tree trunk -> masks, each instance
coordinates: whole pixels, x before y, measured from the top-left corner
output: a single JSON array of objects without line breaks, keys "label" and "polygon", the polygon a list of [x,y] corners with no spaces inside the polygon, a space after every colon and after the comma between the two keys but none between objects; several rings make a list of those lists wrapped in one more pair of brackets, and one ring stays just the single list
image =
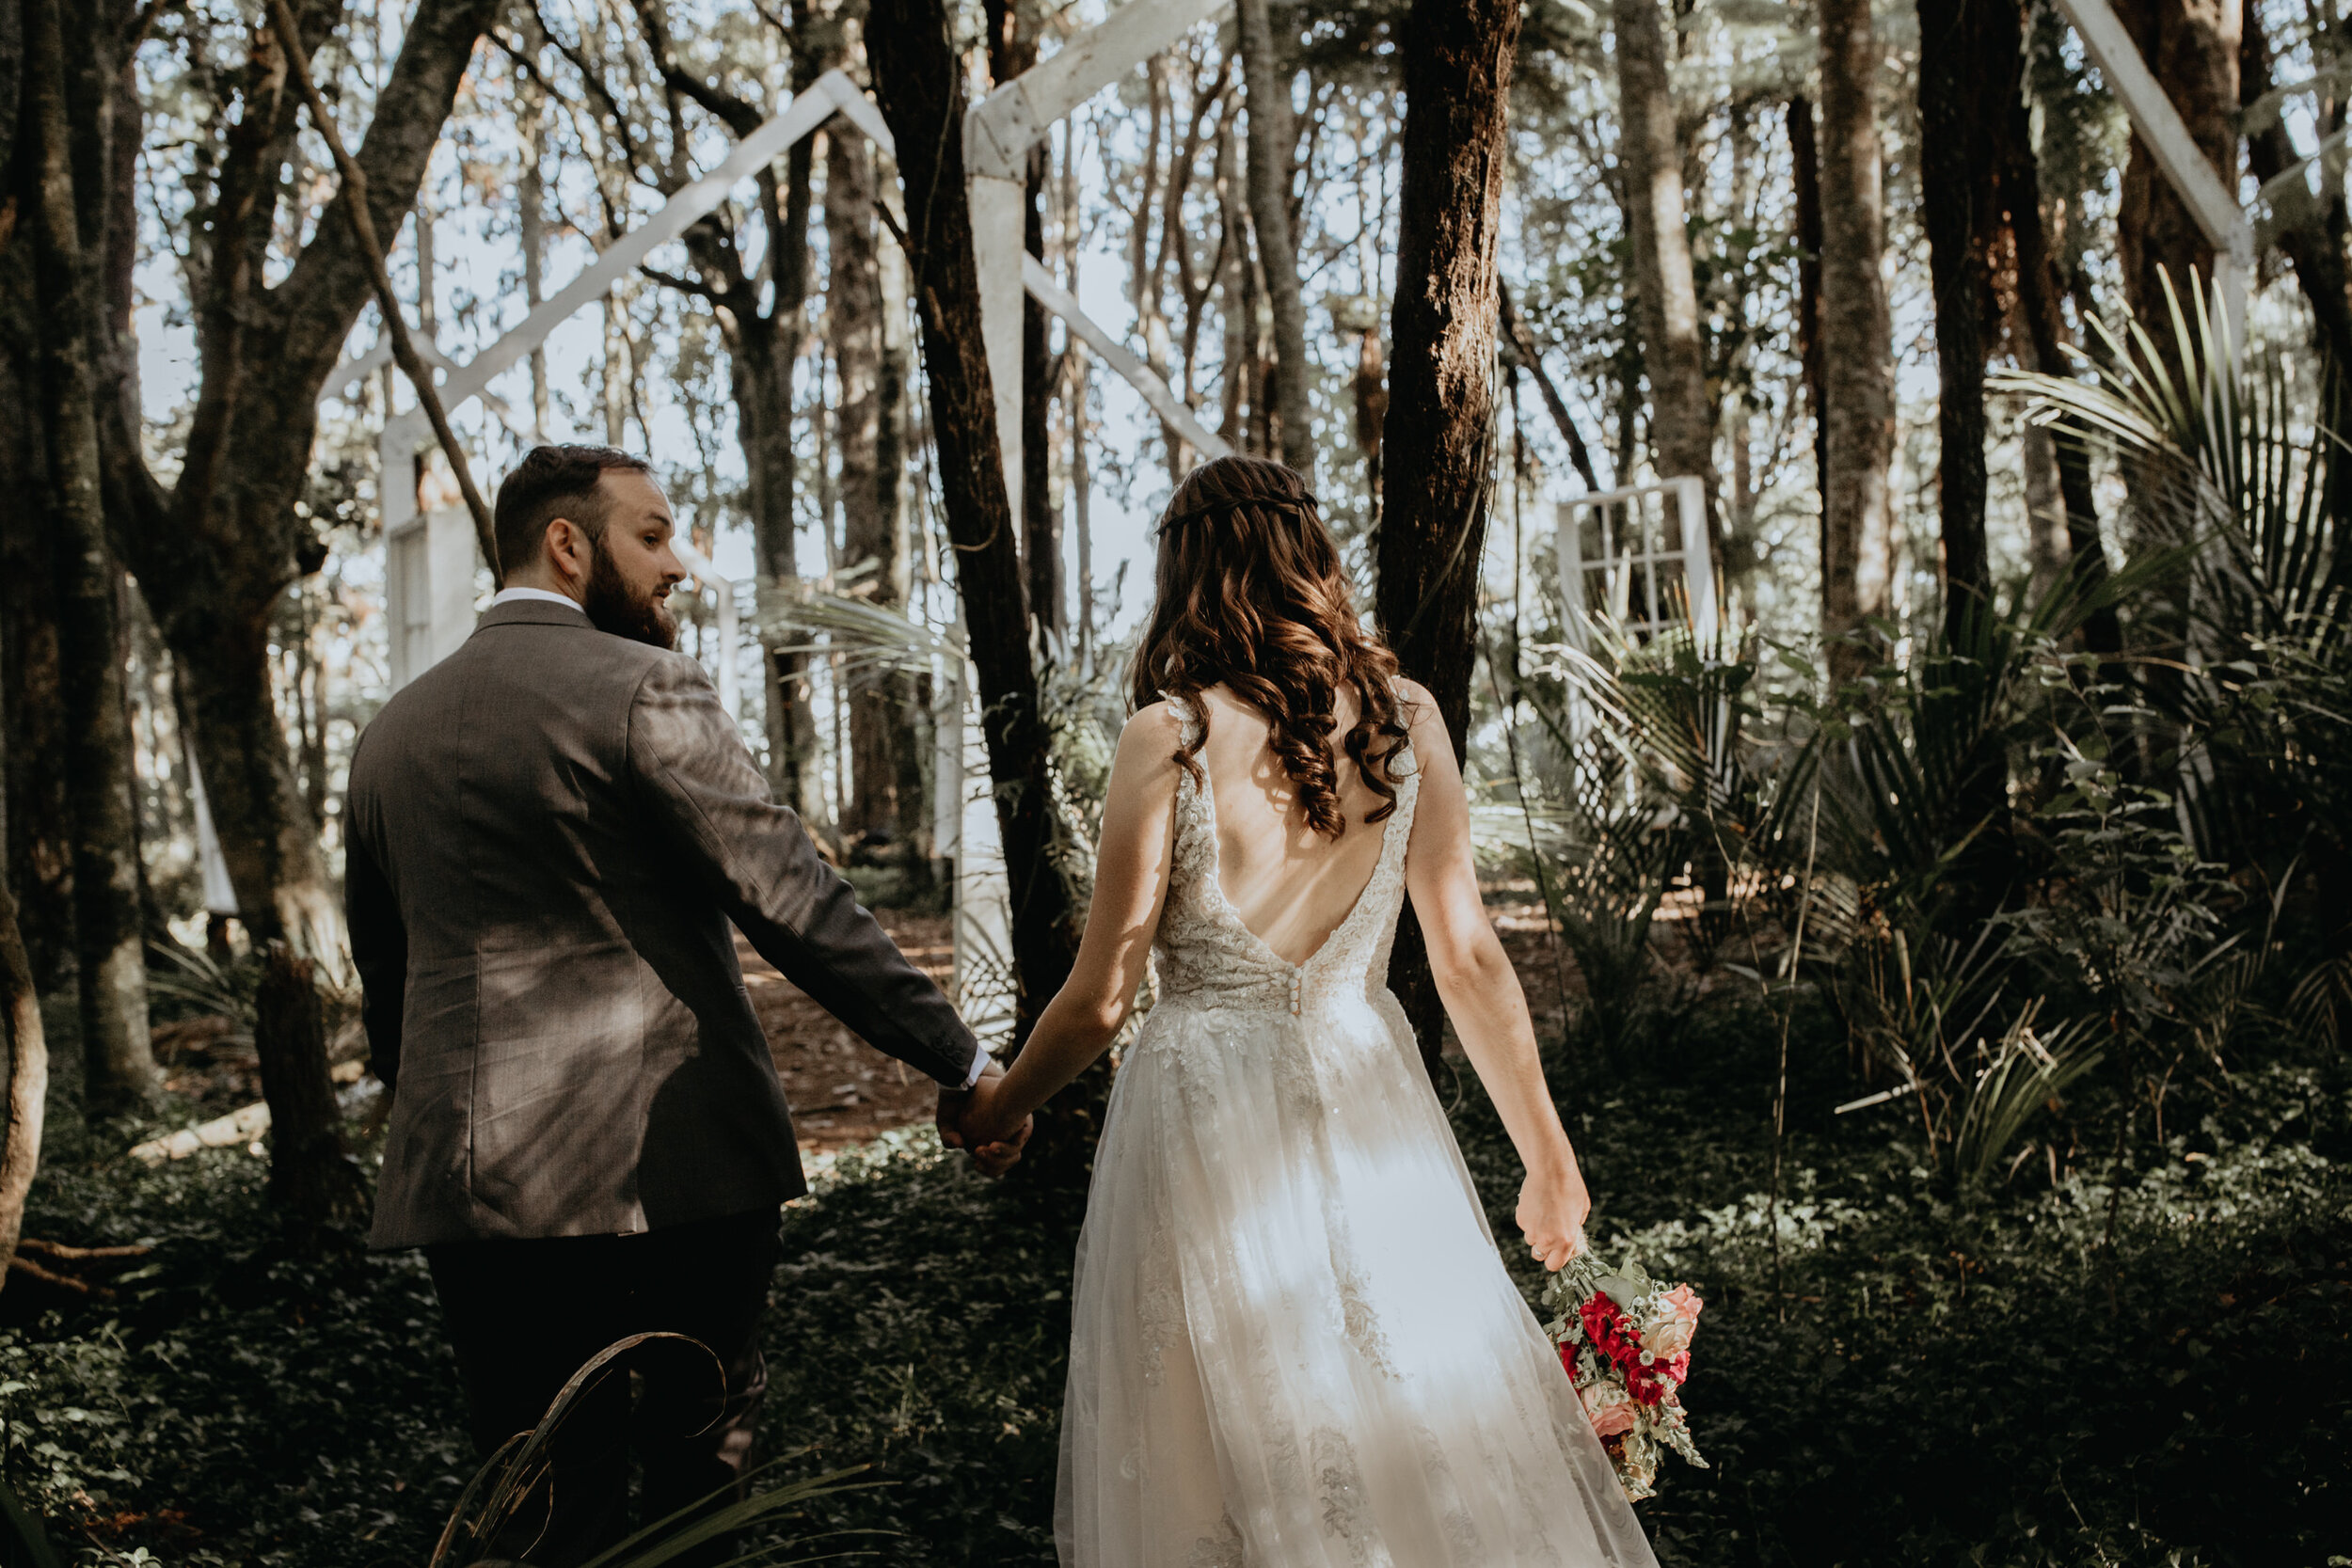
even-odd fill
[{"label": "tree trunk", "polygon": [[[1022,451],[1022,552],[1031,615],[1047,646],[1063,633],[1060,522],[1051,496],[1050,411],[1054,374],[1049,346],[1050,324],[1044,307],[1023,293]],[[1011,0],[983,0],[991,84],[1000,87],[1034,68],[1038,59],[1038,21],[1033,8]],[[1027,253],[1043,261],[1043,198],[1048,159],[1048,147],[1042,142],[1031,149],[1025,166],[1024,246]]]},{"label": "tree trunk", "polygon": [[[898,542],[898,591],[903,603],[909,600],[916,563],[907,511],[906,482],[912,440],[910,389],[914,380],[914,355],[908,318],[910,295],[906,258],[895,242],[878,254],[881,356],[877,390],[876,481],[882,513]],[[931,809],[930,675],[923,672],[902,674],[889,687],[899,705],[886,721],[897,781],[898,832],[906,848],[905,864],[920,887],[929,888],[937,863]],[[877,172],[877,188],[896,183],[895,166],[883,165]],[[936,563],[924,562],[927,578]]]},{"label": "tree trunk", "polygon": [[[753,318],[727,332],[739,440],[746,464],[759,588],[771,603],[798,592],[795,508],[796,457],[793,448],[792,373],[799,345],[797,329]],[[771,781],[778,800],[811,824],[823,821],[819,741],[814,711],[803,631],[789,629],[780,633],[784,643],[768,648],[769,687],[766,697]]]},{"label": "tree trunk", "polygon": [[[1507,159],[1508,89],[1521,19],[1518,0],[1415,0],[1401,40],[1406,111],[1402,131],[1397,290],[1391,315],[1389,412],[1384,424],[1382,519],[1375,552],[1377,621],[1406,674],[1425,684],[1437,703],[1459,755],[1466,746],[1470,687],[1476,658],[1478,586],[1490,493],[1501,188]],[[1388,981],[1404,1005],[1433,1074],[1441,1051],[1444,1018],[1418,924],[1408,911],[1400,927]]]},{"label": "tree trunk", "polygon": [[[2280,245],[2293,266],[2299,285],[2313,312],[2313,345],[2339,373],[2352,372],[2352,274],[2348,274],[2345,248],[2347,216],[2338,177],[2321,182],[2327,196],[2313,198],[2300,176],[2284,186],[2274,202]],[[2239,103],[2249,108],[2273,89],[2271,55],[2258,5],[2244,8],[2240,55]],[[2302,161],[2275,108],[2262,124],[2248,124],[2247,165],[2258,181],[2267,183]]]},{"label": "tree trunk", "polygon": [[1683,175],[1684,163],[1672,96],[1659,0],[1615,0],[1613,8],[1622,131],[1619,146],[1630,227],[1643,359],[1652,392],[1653,464],[1661,479],[1696,475],[1706,483],[1708,542],[1719,570],[1723,561],[1713,436],[1693,270],[1688,236]]},{"label": "tree trunk", "polygon": [[7,1122],[0,1130],[0,1289],[4,1287],[22,1230],[25,1203],[39,1165],[45,1113],[48,1058],[38,991],[19,926],[16,904],[0,879],[0,1029],[8,1053]]},{"label": "tree trunk", "polygon": [[[543,142],[547,101],[545,89],[534,76],[518,77],[516,87],[520,105],[517,127],[521,166],[516,187],[523,290],[527,312],[542,303],[546,218]],[[550,393],[544,344],[534,344],[529,356],[532,420],[544,438],[550,416]]]},{"label": "tree trunk", "polygon": [[[720,313],[736,398],[739,440],[746,464],[759,591],[771,602],[798,591],[793,374],[802,345],[802,310],[806,298],[813,148],[805,137],[787,152],[782,191],[763,181],[760,200],[782,211],[781,222],[769,224],[774,299],[765,311],[759,309],[757,280],[744,278],[731,245],[722,254],[707,241],[713,230],[706,224],[691,233],[707,275],[723,266],[730,291]],[[795,647],[769,647],[766,705],[771,784],[779,800],[812,825],[824,821],[819,747],[806,653]],[[789,630],[786,641],[799,644],[805,634]],[[809,73],[796,65],[795,79]]]},{"label": "tree trunk", "polygon": [[1236,18],[1248,107],[1247,153],[1248,207],[1272,316],[1275,350],[1273,407],[1279,419],[1281,460],[1314,483],[1315,459],[1311,396],[1311,368],[1307,357],[1306,319],[1291,212],[1292,172],[1297,139],[1291,99],[1291,75],[1272,36],[1268,0],[1237,0]]},{"label": "tree trunk", "polygon": [[[1057,368],[1050,351],[1048,315],[1043,306],[1025,292],[1023,346],[1023,546],[1031,615],[1045,648],[1056,648],[1067,631],[1061,521],[1051,486],[1051,407]],[[1041,144],[1029,153],[1025,186],[1024,241],[1026,253],[1044,261],[1042,203],[1048,149]]]},{"label": "tree trunk", "polygon": [[[866,37],[871,75],[896,143],[902,180],[912,285],[918,309],[946,525],[954,546],[969,650],[977,673],[982,725],[1009,890],[1017,1047],[1070,973],[1077,934],[1069,890],[1057,863],[1047,733],[1040,712],[1037,674],[1030,657],[1025,586],[993,416],[993,394],[980,333],[980,300],[961,138],[967,98],[943,0],[872,0]],[[1083,1168],[1105,1075],[1098,1070],[1083,1077],[1051,1106],[1041,1132],[1043,1165],[1068,1173]]]},{"label": "tree trunk", "polygon": [[1791,150],[1795,242],[1799,256],[1797,348],[1808,410],[1813,423],[1812,449],[1816,471],[1817,496],[1821,505],[1817,559],[1825,567],[1829,560],[1827,498],[1829,491],[1825,372],[1822,349],[1822,209],[1820,157],[1814,104],[1803,94],[1790,99],[1788,110],[1788,137]]},{"label": "tree trunk", "polygon": [[[1896,431],[1890,317],[1882,273],[1883,244],[1881,154],[1875,89],[1881,61],[1867,0],[1821,0],[1822,133],[1820,142],[1822,209],[1821,354],[1825,390],[1827,484],[1823,498],[1822,636],[1841,638],[1889,610],[1893,521],[1888,475]],[[1866,650],[1843,642],[1831,644],[1828,662],[1834,681],[1850,678],[1872,661]]]},{"label": "tree trunk", "polygon": [[[898,388],[886,383],[883,305],[874,213],[876,190],[872,150],[862,135],[852,132],[827,135],[824,208],[831,266],[826,295],[827,325],[841,392],[835,415],[843,523],[843,566],[852,575],[848,591],[883,608],[904,608],[910,588],[910,564],[899,471],[903,452],[895,429],[885,442],[884,427],[897,421]],[[850,673],[847,684],[851,783],[840,826],[845,836],[874,835],[905,842],[906,806],[900,801],[901,762],[914,748],[911,694],[903,673],[867,668]]]},{"label": "tree trunk", "polygon": [[1984,376],[1987,350],[1985,312],[1990,294],[1985,242],[1997,215],[1988,111],[1996,118],[2002,83],[2016,91],[2017,56],[2011,49],[2006,74],[1987,83],[1983,73],[1996,65],[1989,16],[1999,0],[1916,0],[1922,37],[1918,86],[1921,124],[1921,207],[1930,250],[1939,376],[1939,509],[1947,636],[1958,646],[1963,624],[1990,607],[1991,582],[1984,514],[1986,495]]},{"label": "tree trunk", "polygon": [[[2242,0],[2116,0],[2115,12],[2227,190],[2238,189],[2237,129]],[[2163,174],[2136,133],[2122,178],[2118,214],[2118,248],[2127,303],[2169,357],[2172,338],[2162,278],[2168,277],[2185,312],[2192,310],[2191,274],[2210,287],[2215,255],[2186,203]]]},{"label": "tree trunk", "polygon": [[[2000,48],[2018,59],[1998,100],[1993,105],[1997,167],[2016,279],[2016,313],[2035,370],[2050,375],[2072,375],[2063,304],[2065,289],[2044,212],[2039,165],[2023,92],[2024,15],[2013,4],[2007,8],[1999,28]],[[2062,533],[2039,547],[2053,560],[2072,564],[2079,579],[2093,582],[2106,573],[2088,447],[2077,439],[2059,439],[2046,430],[2028,434],[2028,441],[2041,444],[2041,469],[2054,488]],[[2094,653],[2112,654],[2121,650],[2121,628],[2114,607],[2093,611],[2083,627],[2086,645]]]},{"label": "tree trunk", "polygon": [[87,1106],[99,1116],[139,1111],[161,1090],[149,1036],[134,775],[119,616],[119,575],[105,531],[94,398],[95,277],[85,245],[97,215],[81,213],[72,164],[65,37],[58,0],[28,0],[24,99],[37,139],[38,219],[33,226],[43,339],[51,496],[58,532],[58,628],[66,733],[62,767],[72,797],[76,946]]},{"label": "tree trunk", "polygon": [[275,940],[265,945],[264,969],[256,997],[255,1046],[271,1118],[270,1198],[290,1217],[304,1227],[345,1223],[364,1215],[368,1203],[366,1183],[342,1144],[339,1106],[326,1063],[323,1016],[311,962]]},{"label": "tree trunk", "polygon": [[[0,725],[5,736],[5,773],[0,775],[0,798],[6,804],[0,879],[14,889],[35,982],[44,992],[62,986],[72,966],[72,809],[64,771],[56,763],[67,745],[56,594],[56,531],[44,505],[0,505]],[[40,346],[40,320],[30,244],[0,245],[0,496],[33,498],[51,493]]]}]

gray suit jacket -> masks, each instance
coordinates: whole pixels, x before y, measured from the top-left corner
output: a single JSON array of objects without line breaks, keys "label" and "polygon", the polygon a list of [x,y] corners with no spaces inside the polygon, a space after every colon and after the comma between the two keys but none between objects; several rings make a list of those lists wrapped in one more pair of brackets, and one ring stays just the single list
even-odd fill
[{"label": "gray suit jacket", "polygon": [[907,961],[815,850],[795,816],[778,805],[695,660],[598,631],[576,609],[524,600],[493,608],[460,650],[393,696],[364,734],[352,761],[346,818],[349,921],[373,1066],[393,1095],[372,1243],[384,1249],[467,1239],[634,1232],[757,1209],[806,1191],[785,1098],[736,960],[730,919],[771,963],[866,1040],[947,1085],[965,1081],[977,1045],[937,988]]}]

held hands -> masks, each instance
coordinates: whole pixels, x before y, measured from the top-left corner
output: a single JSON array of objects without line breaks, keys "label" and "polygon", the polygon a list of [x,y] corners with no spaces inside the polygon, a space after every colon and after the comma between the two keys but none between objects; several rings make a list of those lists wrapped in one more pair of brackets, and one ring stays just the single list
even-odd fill
[{"label": "held hands", "polygon": [[1581,1227],[1592,1206],[1581,1174],[1571,1157],[1564,1169],[1545,1175],[1530,1170],[1522,1188],[1516,1216],[1533,1256],[1541,1260],[1547,1270],[1556,1272],[1585,1246]]},{"label": "held hands", "polygon": [[950,1148],[970,1148],[977,1167],[986,1176],[1000,1177],[1017,1164],[1034,1127],[1030,1118],[1025,1117],[1009,1126],[998,1102],[1006,1069],[992,1058],[970,1092],[941,1091],[936,1120],[942,1144]]}]

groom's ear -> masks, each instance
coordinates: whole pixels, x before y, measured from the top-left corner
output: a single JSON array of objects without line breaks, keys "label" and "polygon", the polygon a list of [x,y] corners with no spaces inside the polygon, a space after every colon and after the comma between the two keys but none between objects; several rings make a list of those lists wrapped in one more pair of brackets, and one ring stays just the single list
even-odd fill
[{"label": "groom's ear", "polygon": [[590,573],[595,545],[587,530],[568,517],[559,515],[548,522],[542,534],[541,558],[559,578],[584,579]]}]

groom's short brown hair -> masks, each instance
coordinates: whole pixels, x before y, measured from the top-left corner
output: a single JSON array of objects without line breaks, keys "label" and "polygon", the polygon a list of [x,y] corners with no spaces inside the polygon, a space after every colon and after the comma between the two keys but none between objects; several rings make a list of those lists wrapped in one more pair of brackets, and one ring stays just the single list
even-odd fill
[{"label": "groom's short brown hair", "polygon": [[601,538],[609,504],[596,492],[605,472],[617,470],[651,473],[648,462],[614,448],[588,445],[544,445],[533,448],[501,484],[495,505],[495,534],[502,570],[509,573],[531,564],[541,557],[547,527],[560,516],[573,522],[593,539]]}]

